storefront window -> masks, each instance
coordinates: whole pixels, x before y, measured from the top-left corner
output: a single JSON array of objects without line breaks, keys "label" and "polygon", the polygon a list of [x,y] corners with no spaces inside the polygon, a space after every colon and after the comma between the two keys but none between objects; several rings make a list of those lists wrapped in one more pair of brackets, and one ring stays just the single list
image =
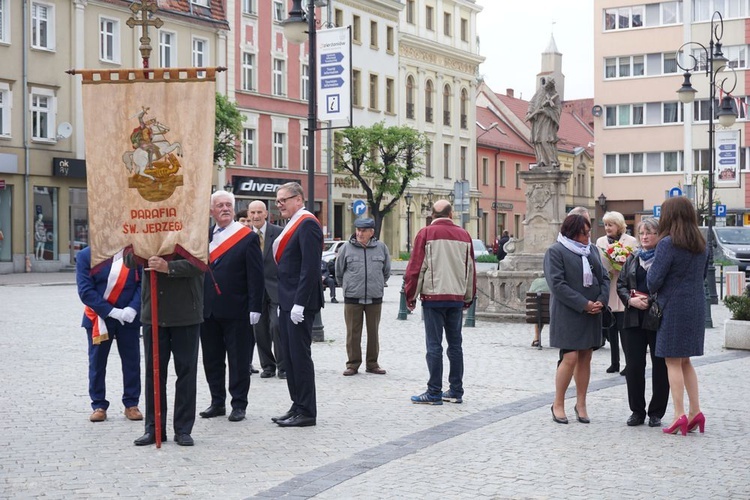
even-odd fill
[{"label": "storefront window", "polygon": [[70,246],[71,262],[74,262],[77,254],[81,250],[87,247],[89,243],[88,236],[87,192],[84,188],[70,188],[69,192],[70,206],[70,218],[69,225],[71,233],[69,236],[70,242]]},{"label": "storefront window", "polygon": [[59,250],[58,246],[59,238],[57,233],[58,229],[58,188],[46,187],[34,186],[34,254],[36,260],[57,260]]},{"label": "storefront window", "polygon": [[6,187],[0,190],[0,261],[4,262],[8,262],[12,260],[12,241],[11,220],[12,192],[12,187]]}]

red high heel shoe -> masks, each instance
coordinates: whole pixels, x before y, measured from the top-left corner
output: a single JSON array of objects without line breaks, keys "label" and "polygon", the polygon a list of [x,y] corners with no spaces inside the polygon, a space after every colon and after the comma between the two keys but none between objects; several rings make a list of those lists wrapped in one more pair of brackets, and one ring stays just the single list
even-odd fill
[{"label": "red high heel shoe", "polygon": [[669,427],[662,429],[664,433],[669,434],[676,434],[679,430],[684,437],[687,433],[688,423],[688,419],[686,415],[682,415]]},{"label": "red high heel shoe", "polygon": [[700,433],[704,433],[705,423],[705,418],[702,412],[700,412],[694,416],[692,420],[688,423],[688,427],[687,432],[693,432],[697,426]]}]

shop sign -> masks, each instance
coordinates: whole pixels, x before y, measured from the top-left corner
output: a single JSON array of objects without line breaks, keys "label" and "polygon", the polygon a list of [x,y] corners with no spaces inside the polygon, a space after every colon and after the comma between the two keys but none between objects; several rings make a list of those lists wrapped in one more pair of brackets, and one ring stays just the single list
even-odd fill
[{"label": "shop sign", "polygon": [[235,196],[241,196],[265,198],[274,197],[279,188],[288,182],[297,182],[303,184],[299,179],[287,178],[272,178],[233,176],[231,182]]},{"label": "shop sign", "polygon": [[65,158],[53,158],[53,176],[86,179],[86,164],[85,160]]}]

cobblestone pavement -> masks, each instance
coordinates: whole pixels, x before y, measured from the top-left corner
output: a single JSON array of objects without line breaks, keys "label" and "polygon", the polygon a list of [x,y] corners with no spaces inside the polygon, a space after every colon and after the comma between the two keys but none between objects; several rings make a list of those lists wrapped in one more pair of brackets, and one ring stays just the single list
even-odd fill
[{"label": "cobblestone pavement", "polygon": [[[85,332],[79,327],[81,311],[71,273],[0,275],[0,349],[3,361],[0,365],[0,498],[208,498],[288,497],[295,498],[750,498],[750,402],[750,352],[723,350],[723,320],[729,316],[724,306],[713,306],[714,327],[706,332],[706,356],[694,359],[701,384],[702,409],[708,418],[705,435],[669,436],[646,426],[631,428],[624,426],[629,413],[623,376],[606,374],[609,358],[608,347],[594,354],[589,400],[590,426],[575,422],[570,399],[567,408],[570,425],[554,425],[550,417],[556,349],[530,349],[531,327],[524,324],[477,322],[476,328],[464,328],[465,403],[436,406],[411,405],[409,397],[424,391],[427,376],[423,330],[419,312],[397,321],[401,276],[392,277],[384,299],[380,362],[389,372],[384,376],[363,373],[343,378],[346,359],[342,304],[327,304],[322,314],[326,341],[313,345],[319,408],[317,427],[283,430],[270,422],[270,417],[284,412],[290,406],[284,380],[252,378],[247,420],[234,424],[225,418],[197,419],[193,435],[197,446],[183,449],[172,442],[171,409],[167,429],[169,439],[161,448],[132,446],[143,431],[143,423],[126,421],[119,401],[120,373],[116,352],[111,353],[108,377],[110,408],[107,422],[89,423]],[[198,410],[210,404],[205,378],[199,372]],[[171,366],[167,397],[171,408],[174,379]]]}]

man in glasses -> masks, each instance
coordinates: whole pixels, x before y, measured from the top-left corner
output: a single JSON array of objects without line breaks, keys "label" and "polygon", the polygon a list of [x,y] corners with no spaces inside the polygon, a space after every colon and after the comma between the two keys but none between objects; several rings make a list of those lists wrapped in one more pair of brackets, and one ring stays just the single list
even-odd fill
[{"label": "man in glasses", "polygon": [[292,405],[284,415],[271,419],[281,427],[303,427],[316,425],[316,399],[313,361],[311,356],[312,328],[314,319],[323,305],[323,294],[320,271],[323,242],[322,228],[316,217],[304,208],[304,193],[299,183],[291,182],[283,185],[277,190],[276,203],[282,218],[289,220],[282,232],[273,242],[272,251],[278,267],[279,339],[286,365],[287,383]]}]

